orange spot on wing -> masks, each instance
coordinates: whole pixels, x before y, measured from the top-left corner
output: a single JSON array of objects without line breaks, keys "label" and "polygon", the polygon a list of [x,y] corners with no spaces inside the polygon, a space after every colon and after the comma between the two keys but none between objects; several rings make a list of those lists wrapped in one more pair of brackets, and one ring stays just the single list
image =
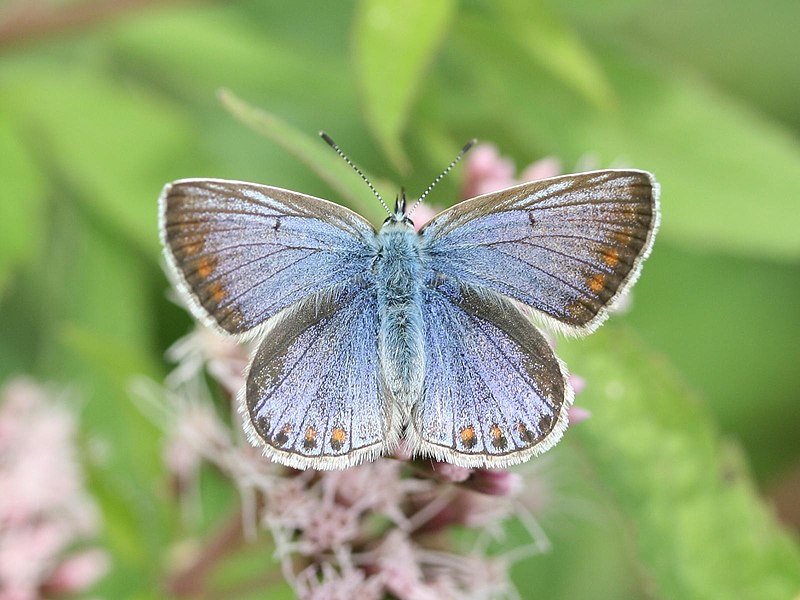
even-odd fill
[{"label": "orange spot on wing", "polygon": [[335,450],[339,450],[343,445],[345,441],[347,436],[346,432],[342,427],[336,427],[332,429],[330,439],[331,447]]},{"label": "orange spot on wing", "polygon": [[490,426],[490,434],[492,438],[492,445],[496,448],[501,450],[507,448],[507,441],[504,435],[501,427],[495,423]]},{"label": "orange spot on wing", "polygon": [[519,421],[516,426],[519,433],[521,439],[524,443],[529,445],[535,442],[536,436],[528,428],[522,421]]},{"label": "orange spot on wing", "polygon": [[597,274],[587,279],[586,283],[592,292],[597,293],[604,289],[605,285],[605,274]]},{"label": "orange spot on wing", "polygon": [[459,436],[463,446],[469,449],[475,446],[477,442],[477,439],[474,427],[470,425],[460,429]]},{"label": "orange spot on wing", "polygon": [[219,282],[213,282],[209,287],[211,297],[215,303],[219,304],[225,297],[226,293]]},{"label": "orange spot on wing", "polygon": [[287,423],[282,427],[280,432],[274,437],[273,442],[275,444],[279,447],[285,445],[288,441],[288,435],[292,432],[293,428],[290,424]]},{"label": "orange spot on wing", "polygon": [[613,268],[617,266],[619,262],[619,253],[616,249],[610,248],[603,251],[602,259],[609,267]]},{"label": "orange spot on wing", "polygon": [[580,299],[576,299],[569,304],[565,307],[565,311],[570,315],[576,318],[587,318],[587,308],[583,302],[582,303]]},{"label": "orange spot on wing", "polygon": [[316,447],[317,430],[313,427],[308,427],[305,433],[304,440],[303,444],[304,448],[309,449]]},{"label": "orange spot on wing", "polygon": [[184,252],[188,255],[194,255],[198,253],[202,250],[203,246],[202,241],[198,241],[189,244],[184,247]]},{"label": "orange spot on wing", "polygon": [[627,246],[632,242],[632,237],[630,234],[623,232],[615,232],[612,236],[613,240],[622,246]]},{"label": "orange spot on wing", "polygon": [[199,261],[197,268],[197,272],[200,277],[206,280],[211,274],[213,272],[214,266],[213,262],[208,258],[204,258]]}]

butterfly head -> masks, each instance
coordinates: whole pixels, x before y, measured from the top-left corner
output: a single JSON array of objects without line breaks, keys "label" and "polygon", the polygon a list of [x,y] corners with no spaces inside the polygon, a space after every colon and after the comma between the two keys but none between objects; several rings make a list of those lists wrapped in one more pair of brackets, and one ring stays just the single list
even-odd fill
[{"label": "butterfly head", "polygon": [[362,179],[377,198],[389,216],[384,222],[384,225],[393,224],[405,225],[414,228],[414,223],[409,217],[441,179],[448,173],[469,150],[476,143],[475,139],[470,140],[461,150],[454,160],[439,174],[407,212],[405,191],[401,189],[401,194],[397,197],[394,214],[390,211],[384,200],[375,188],[363,173],[342,151],[329,135],[324,132],[319,132],[322,138]]},{"label": "butterfly head", "polygon": [[385,225],[390,223],[406,225],[412,228],[414,227],[414,223],[406,214],[406,208],[407,202],[405,190],[401,188],[401,193],[396,198],[394,213],[389,216],[384,222]]}]

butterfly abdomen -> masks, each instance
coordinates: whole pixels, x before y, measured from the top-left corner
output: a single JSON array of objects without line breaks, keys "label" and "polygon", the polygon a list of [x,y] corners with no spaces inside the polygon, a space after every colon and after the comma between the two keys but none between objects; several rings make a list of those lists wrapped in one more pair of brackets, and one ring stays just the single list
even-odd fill
[{"label": "butterfly abdomen", "polygon": [[411,227],[403,224],[389,222],[379,233],[377,239],[379,247],[375,270],[380,322],[378,346],[383,376],[395,397],[405,403],[413,402],[420,395],[424,370],[424,334],[422,324],[422,312],[421,265],[419,251],[418,237]]}]

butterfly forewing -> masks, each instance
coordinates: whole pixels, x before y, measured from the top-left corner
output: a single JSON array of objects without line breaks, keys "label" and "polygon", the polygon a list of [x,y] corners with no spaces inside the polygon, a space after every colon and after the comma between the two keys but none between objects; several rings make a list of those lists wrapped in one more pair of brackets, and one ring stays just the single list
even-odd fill
[{"label": "butterfly forewing", "polygon": [[468,467],[505,467],[522,461],[552,446],[561,436],[567,424],[567,412],[573,396],[564,368],[555,356],[547,341],[512,302],[491,292],[479,291],[449,280],[436,283],[426,289],[424,307],[426,355],[426,369],[423,396],[412,411],[412,422],[407,433],[414,448],[438,459]]},{"label": "butterfly forewing", "polygon": [[264,448],[266,454],[282,464],[302,468],[330,469],[346,467],[379,456],[396,442],[399,419],[391,417],[393,408],[387,401],[379,368],[377,344],[378,316],[374,286],[363,280],[357,284],[345,286],[329,293],[307,299],[281,316],[269,330],[253,358],[247,379],[243,408],[251,440]]},{"label": "butterfly forewing", "polygon": [[608,170],[563,176],[529,183],[474,198],[456,205],[433,219],[421,232],[429,256],[432,271],[478,288],[491,290],[513,298],[556,320],[559,328],[572,333],[592,332],[607,315],[607,308],[630,287],[638,275],[642,261],[649,253],[658,223],[658,187],[650,173],[632,170]]},{"label": "butterfly forewing", "polygon": [[161,235],[167,259],[195,314],[207,325],[216,325],[228,332],[237,334],[247,332],[298,300],[351,279],[364,271],[368,262],[374,230],[368,222],[350,210],[327,201],[282,189],[244,182],[206,179],[180,180],[166,186],[160,200]]}]

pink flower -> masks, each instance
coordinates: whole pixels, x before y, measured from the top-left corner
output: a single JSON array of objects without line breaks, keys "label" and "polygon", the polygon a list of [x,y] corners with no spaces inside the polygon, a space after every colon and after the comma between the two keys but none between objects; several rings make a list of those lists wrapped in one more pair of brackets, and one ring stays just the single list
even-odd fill
[{"label": "pink flower", "polygon": [[89,549],[70,556],[61,563],[53,572],[45,587],[52,593],[73,593],[87,589],[95,583],[108,571],[110,564],[109,556],[105,551],[97,549]]},{"label": "pink flower", "polygon": [[[570,425],[574,425],[583,422],[591,417],[591,412],[581,407],[573,406],[569,408],[568,417]],[[586,383],[584,379],[576,375],[570,375],[569,380],[576,395],[580,394],[586,388]]]},{"label": "pink flower", "polygon": [[432,219],[439,211],[433,207],[423,202],[415,210],[411,218],[412,218],[416,232],[418,231]]},{"label": "pink flower", "polygon": [[310,554],[315,554],[330,550],[338,551],[357,538],[360,532],[360,520],[361,512],[340,504],[332,499],[324,500],[315,507],[311,514],[305,529],[303,552]]},{"label": "pink flower", "polygon": [[462,194],[462,198],[468,198],[496,191],[522,183],[556,176],[562,173],[560,161],[552,157],[548,157],[532,164],[525,168],[519,178],[515,178],[515,167],[513,161],[506,157],[501,157],[496,147],[490,144],[480,144],[472,149],[466,160],[465,179]]},{"label": "pink flower", "polygon": [[585,381],[582,377],[575,375],[569,375],[569,381],[576,395],[581,393],[585,389],[586,385]]},{"label": "pink flower", "polygon": [[83,488],[83,477],[75,448],[76,426],[74,417],[64,402],[55,400],[41,387],[28,379],[16,379],[7,383],[0,392],[0,458],[0,489],[15,491],[0,495],[0,598],[34,599],[52,595],[82,592],[103,575],[109,566],[106,552],[96,549],[73,549],[94,537],[99,529],[97,509]]},{"label": "pink flower", "polygon": [[527,166],[519,176],[518,183],[522,183],[555,177],[563,173],[562,166],[559,160],[553,157],[546,157]]},{"label": "pink flower", "polygon": [[469,480],[464,485],[468,488],[486,495],[495,496],[516,496],[524,487],[524,480],[520,474],[503,469],[476,469]]},{"label": "pink flower", "polygon": [[404,598],[424,600],[428,599],[435,600],[436,596],[433,589],[425,583],[421,562],[418,556],[418,551],[414,548],[410,539],[398,529],[389,533],[382,542],[376,552],[376,566],[380,574],[386,590],[397,598]]},{"label": "pink flower", "polygon": [[505,157],[501,157],[496,147],[490,144],[477,144],[466,157],[465,177],[462,192],[462,198],[469,198],[512,186],[516,183],[514,176],[515,168],[513,162]]},{"label": "pink flower", "polygon": [[323,563],[322,567],[312,565],[299,574],[295,583],[295,590],[300,600],[381,600],[384,596],[384,586],[380,578],[373,576],[367,577],[362,570],[349,567],[340,572],[327,563]]},{"label": "pink flower", "polygon": [[576,406],[572,406],[569,410],[568,417],[570,425],[574,425],[583,422],[591,417],[591,412],[585,409]]},{"label": "pink flower", "polygon": [[457,483],[466,481],[473,474],[473,469],[453,465],[445,462],[433,461],[431,468],[436,475],[446,481]]},{"label": "pink flower", "polygon": [[243,381],[243,375],[248,363],[248,347],[243,348],[234,338],[220,335],[211,329],[204,327],[197,327],[193,332],[177,341],[167,352],[167,357],[179,366],[169,375],[168,384],[174,386],[190,380],[207,367],[209,372],[223,387],[230,395],[236,395]]}]

